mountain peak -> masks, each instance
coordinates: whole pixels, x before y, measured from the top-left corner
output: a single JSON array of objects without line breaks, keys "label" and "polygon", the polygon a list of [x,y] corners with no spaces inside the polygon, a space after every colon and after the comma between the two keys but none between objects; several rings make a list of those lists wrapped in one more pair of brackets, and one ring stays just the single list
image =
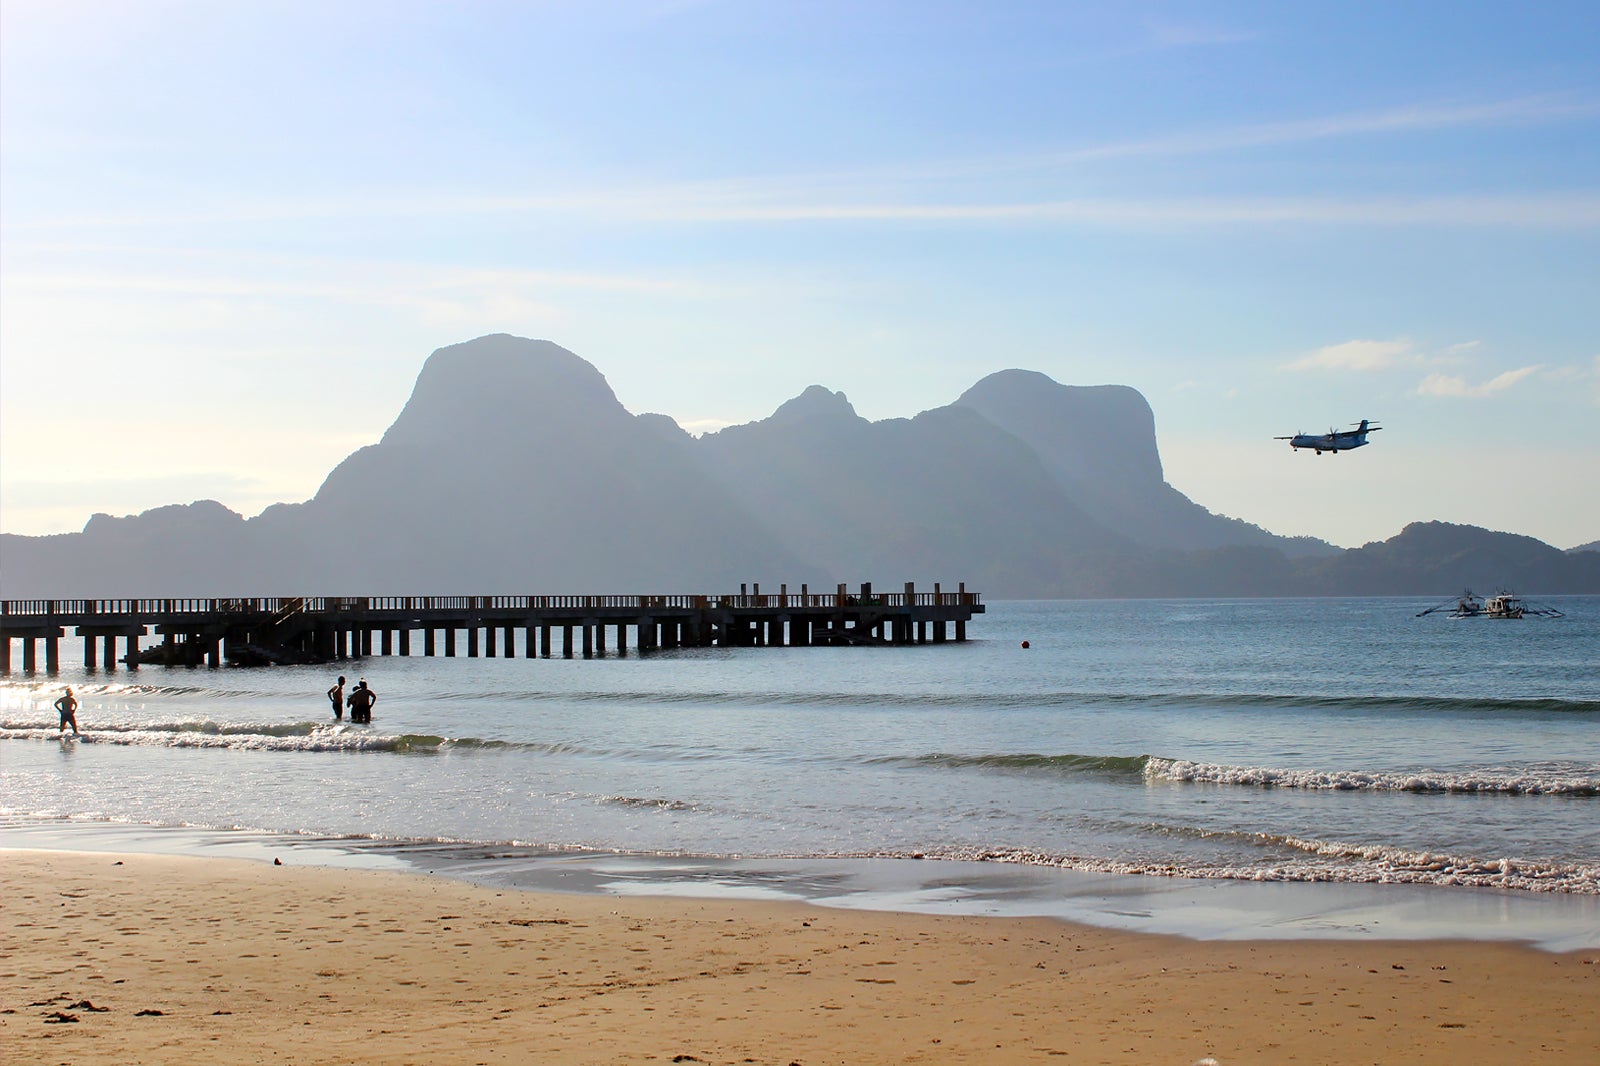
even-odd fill
[{"label": "mountain peak", "polygon": [[859,417],[843,392],[836,392],[819,385],[811,385],[797,396],[785,402],[772,415],[770,421],[779,422],[790,422],[803,419],[826,418],[836,419],[841,418],[855,419]]},{"label": "mountain peak", "polygon": [[523,429],[543,425],[566,426],[578,417],[589,422],[597,418],[618,419],[630,418],[599,370],[576,354],[548,340],[523,338],[501,333],[436,349],[426,360],[407,404],[383,438],[385,444],[426,443],[476,428],[514,424]]},{"label": "mountain peak", "polygon": [[217,501],[208,499],[185,504],[171,504],[147,510],[139,514],[119,517],[104,513],[94,513],[86,524],[84,532],[99,537],[119,535],[137,529],[145,535],[160,535],[182,529],[203,528],[215,531],[241,525],[245,519]]},{"label": "mountain peak", "polygon": [[1033,444],[1067,479],[1103,479],[1160,484],[1163,478],[1155,437],[1153,412],[1138,390],[1122,385],[1066,386],[1039,372],[1011,369],[989,374],[962,394],[954,404],[971,408]]}]

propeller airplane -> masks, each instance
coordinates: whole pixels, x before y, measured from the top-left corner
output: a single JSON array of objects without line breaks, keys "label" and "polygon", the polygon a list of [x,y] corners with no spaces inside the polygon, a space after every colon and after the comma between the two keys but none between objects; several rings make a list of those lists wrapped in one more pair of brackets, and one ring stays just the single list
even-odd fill
[{"label": "propeller airplane", "polygon": [[1298,433],[1292,436],[1280,436],[1273,439],[1290,441],[1290,449],[1297,450],[1304,448],[1311,449],[1318,455],[1325,451],[1335,454],[1342,450],[1358,448],[1368,443],[1367,437],[1369,433],[1383,428],[1373,424],[1367,419],[1363,419],[1351,429],[1339,431],[1330,428],[1328,434],[1314,434]]}]

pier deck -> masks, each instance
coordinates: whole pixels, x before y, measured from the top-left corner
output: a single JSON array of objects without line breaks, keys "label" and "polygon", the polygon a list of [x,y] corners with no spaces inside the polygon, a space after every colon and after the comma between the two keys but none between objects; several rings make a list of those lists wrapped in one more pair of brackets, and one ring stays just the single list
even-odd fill
[{"label": "pier deck", "polygon": [[[836,644],[906,644],[966,639],[966,623],[985,610],[977,592],[918,591],[909,582],[902,593],[876,593],[865,583],[853,594],[842,584],[835,592],[761,593],[759,586],[730,595],[613,595],[24,600],[0,601],[0,673],[12,672],[12,640],[21,640],[23,672],[37,670],[37,644],[44,644],[46,672],[59,670],[59,642],[71,628],[82,641],[86,669],[155,662],[170,665],[331,661],[373,655],[412,655],[417,634],[423,655],[484,655],[552,657],[559,631],[562,657],[607,655],[608,634],[614,634],[616,654],[627,654],[630,628],[638,652],[685,646],[802,646]],[[153,633],[161,642],[141,650],[141,639]]]}]

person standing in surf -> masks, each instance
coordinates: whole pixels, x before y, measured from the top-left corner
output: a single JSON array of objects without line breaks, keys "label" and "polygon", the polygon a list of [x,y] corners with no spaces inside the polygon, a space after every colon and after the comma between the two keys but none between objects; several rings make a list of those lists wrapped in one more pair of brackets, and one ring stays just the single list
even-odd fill
[{"label": "person standing in surf", "polygon": [[369,724],[371,720],[371,709],[377,698],[375,693],[368,686],[366,679],[362,678],[349,695],[348,701],[351,712],[351,722],[356,723]]},{"label": "person standing in surf", "polygon": [[344,690],[345,678],[342,674],[338,679],[336,685],[328,690],[327,695],[330,700],[336,720],[342,721],[345,702]]},{"label": "person standing in surf", "polygon": [[62,697],[58,698],[54,705],[60,716],[60,730],[63,734],[69,723],[75,736],[80,735],[75,715],[78,704],[69,686]]}]

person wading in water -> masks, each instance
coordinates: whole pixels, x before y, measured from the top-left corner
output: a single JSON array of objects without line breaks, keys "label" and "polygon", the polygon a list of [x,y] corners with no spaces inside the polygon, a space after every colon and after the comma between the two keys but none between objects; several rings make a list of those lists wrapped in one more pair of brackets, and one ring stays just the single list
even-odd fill
[{"label": "person wading in water", "polygon": [[375,693],[369,688],[364,677],[358,683],[356,688],[351,691],[348,698],[352,722],[366,724],[371,722],[371,709],[377,698]]},{"label": "person wading in water", "polygon": [[75,718],[75,712],[79,705],[69,686],[62,697],[58,698],[54,705],[60,716],[60,731],[64,732],[70,723],[75,736],[80,735]]}]

